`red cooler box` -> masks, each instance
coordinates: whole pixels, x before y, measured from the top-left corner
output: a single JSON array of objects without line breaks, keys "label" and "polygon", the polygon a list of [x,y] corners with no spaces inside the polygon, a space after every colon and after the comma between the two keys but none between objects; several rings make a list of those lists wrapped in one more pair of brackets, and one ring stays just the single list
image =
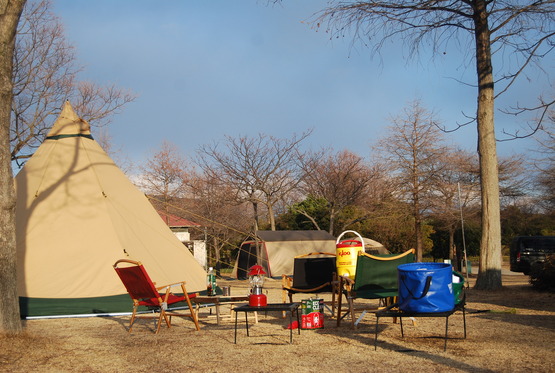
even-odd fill
[{"label": "red cooler box", "polygon": [[324,299],[308,299],[301,301],[301,329],[318,329],[324,327]]}]

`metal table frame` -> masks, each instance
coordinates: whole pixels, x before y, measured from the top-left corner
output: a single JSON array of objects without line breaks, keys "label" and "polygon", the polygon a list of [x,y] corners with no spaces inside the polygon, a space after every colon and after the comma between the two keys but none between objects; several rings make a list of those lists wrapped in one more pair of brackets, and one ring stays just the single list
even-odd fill
[{"label": "metal table frame", "polygon": [[243,312],[245,313],[245,317],[247,336],[250,336],[249,332],[248,317],[248,312],[266,312],[270,311],[289,312],[290,339],[290,343],[292,343],[293,328],[292,327],[293,317],[293,313],[296,313],[298,334],[300,335],[300,329],[299,307],[299,303],[272,303],[265,306],[257,307],[247,305],[249,304],[236,307],[232,310],[235,312],[235,336],[234,343],[237,344],[237,335],[238,313]]},{"label": "metal table frame", "polygon": [[220,310],[220,305],[225,304],[229,304],[233,309],[233,304],[243,302],[250,300],[248,296],[229,296],[217,295],[215,296],[197,296],[190,299],[197,305],[197,316],[201,305],[208,306],[215,306],[216,310],[216,315],[217,325],[221,325],[220,324],[222,317]]},{"label": "metal table frame", "polygon": [[457,311],[462,311],[463,316],[464,338],[466,339],[467,335],[466,328],[466,312],[464,303],[456,306],[453,310],[444,312],[429,312],[425,313],[411,312],[407,312],[397,309],[392,309],[392,306],[384,309],[376,312],[376,322],[374,344],[374,349],[377,350],[377,344],[379,321],[380,317],[388,317],[399,318],[400,322],[401,336],[404,337],[404,333],[402,319],[406,317],[445,317],[445,324],[444,345],[444,351],[446,351],[448,336],[448,320],[451,315]]}]

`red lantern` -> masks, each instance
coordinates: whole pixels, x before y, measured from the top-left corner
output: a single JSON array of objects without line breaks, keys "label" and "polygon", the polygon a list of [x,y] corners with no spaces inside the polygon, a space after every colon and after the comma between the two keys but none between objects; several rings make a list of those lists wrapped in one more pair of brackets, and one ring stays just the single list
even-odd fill
[{"label": "red lantern", "polygon": [[263,293],[262,289],[264,281],[264,276],[266,273],[260,265],[253,265],[249,270],[249,280],[251,287],[251,293],[249,296],[249,305],[255,307],[262,307],[267,305],[267,296]]}]

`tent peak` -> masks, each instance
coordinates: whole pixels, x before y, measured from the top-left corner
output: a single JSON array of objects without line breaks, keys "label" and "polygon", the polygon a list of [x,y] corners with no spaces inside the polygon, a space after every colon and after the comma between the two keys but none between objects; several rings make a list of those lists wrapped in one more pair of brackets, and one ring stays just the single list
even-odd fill
[{"label": "tent peak", "polygon": [[76,113],[68,100],[64,104],[64,105],[60,114],[48,134],[46,138],[51,137],[63,135],[91,135],[90,126],[88,122],[80,118]]}]

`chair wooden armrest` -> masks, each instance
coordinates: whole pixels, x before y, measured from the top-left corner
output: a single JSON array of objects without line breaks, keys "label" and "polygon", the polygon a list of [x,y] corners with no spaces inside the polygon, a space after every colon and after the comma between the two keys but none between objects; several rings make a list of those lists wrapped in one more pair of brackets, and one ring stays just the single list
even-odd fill
[{"label": "chair wooden armrest", "polygon": [[295,288],[290,286],[286,287],[283,287],[283,289],[290,291],[305,293],[311,293],[316,292],[328,286],[332,285],[332,283],[331,282],[327,282],[325,283],[320,285],[316,287],[308,289],[304,288]]},{"label": "chair wooden armrest", "polygon": [[[283,274],[282,277],[282,299],[283,303],[287,303],[287,300],[289,292],[287,289],[291,287],[293,280],[291,276]],[[292,298],[290,294],[288,298]],[[290,303],[292,302],[291,300]]]},{"label": "chair wooden armrest", "polygon": [[292,293],[317,293],[321,290],[327,287],[332,286],[332,290],[334,290],[336,286],[333,281],[326,282],[318,286],[311,288],[297,288],[293,287],[293,278],[290,276],[282,275],[282,299],[285,304],[289,296],[289,303],[292,303]]},{"label": "chair wooden armrest", "polygon": [[166,285],[162,286],[157,286],[156,289],[159,290],[170,288],[176,286],[181,286],[183,289],[183,286],[187,283],[184,281],[180,282],[179,282]]},{"label": "chair wooden armrest", "polygon": [[[331,285],[333,286],[333,282],[327,282],[315,287],[311,288],[296,288],[292,286],[293,282],[292,277],[286,275],[282,275],[282,289],[283,293],[282,298],[285,304],[288,294],[291,299],[291,293],[315,293]],[[293,301],[290,299],[290,304]]]},{"label": "chair wooden armrest", "polygon": [[282,277],[282,287],[285,288],[291,287],[293,282],[293,277],[289,275],[283,274]]},{"label": "chair wooden armrest", "polygon": [[159,291],[165,289],[165,293],[164,302],[167,302],[169,295],[174,293],[171,290],[172,287],[178,286],[182,289],[181,290],[187,301],[188,303],[190,298],[195,298],[196,294],[191,295],[187,294],[186,287],[185,288],[186,281],[181,281],[183,282],[172,283],[172,284],[156,287],[156,290]]},{"label": "chair wooden armrest", "polygon": [[363,251],[359,251],[358,254],[360,257],[361,255],[376,260],[387,261],[391,261],[399,259],[411,254],[415,255],[415,249],[410,249],[406,251],[397,255],[389,257],[376,256],[376,255],[369,254]]},{"label": "chair wooden armrest", "polygon": [[339,290],[342,292],[344,290],[348,292],[351,291],[352,287],[354,284],[354,280],[346,276],[339,276]]}]

